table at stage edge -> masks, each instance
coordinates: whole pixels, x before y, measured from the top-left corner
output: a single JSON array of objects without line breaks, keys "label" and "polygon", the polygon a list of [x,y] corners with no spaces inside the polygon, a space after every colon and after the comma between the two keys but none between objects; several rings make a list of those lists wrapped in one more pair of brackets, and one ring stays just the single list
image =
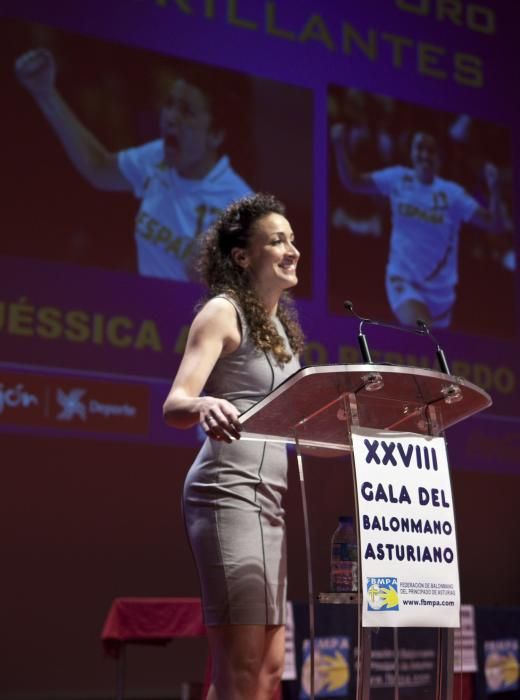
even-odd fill
[{"label": "table at stage edge", "polygon": [[165,644],[174,638],[199,637],[207,635],[203,619],[200,598],[182,597],[122,597],[114,599],[104,624],[101,639],[106,653],[115,657],[119,656],[125,643]]},{"label": "table at stage edge", "polygon": [[[113,600],[102,630],[101,639],[105,652],[118,660],[116,699],[123,700],[125,671],[124,652],[126,644],[166,644],[173,638],[206,637],[206,628],[203,621],[201,601],[199,598],[184,597],[120,597]],[[208,653],[202,698],[205,698],[210,684],[211,672],[211,659]],[[278,690],[278,700],[281,696]]]},{"label": "table at stage edge", "polygon": [[[113,601],[104,623],[101,638],[105,653],[117,659],[116,700],[123,700],[125,684],[125,650],[127,644],[165,645],[174,638],[206,637],[206,629],[203,622],[201,602],[199,598],[183,597],[119,597]],[[209,687],[211,674],[211,661],[208,653],[202,698],[205,698]]]}]

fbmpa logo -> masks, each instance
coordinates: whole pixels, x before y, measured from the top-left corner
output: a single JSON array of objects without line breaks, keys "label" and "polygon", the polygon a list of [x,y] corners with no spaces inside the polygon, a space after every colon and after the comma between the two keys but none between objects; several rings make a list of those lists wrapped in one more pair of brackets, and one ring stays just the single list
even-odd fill
[{"label": "fbmpa logo", "polygon": [[[343,698],[348,695],[349,683],[351,673],[349,661],[350,641],[348,637],[340,636],[314,638],[314,697],[319,698]],[[311,649],[309,639],[304,639],[303,644],[303,654],[301,676],[300,700],[307,700],[310,696],[311,664],[310,653]]]},{"label": "fbmpa logo", "polygon": [[518,690],[520,677],[519,646],[518,639],[503,639],[501,640],[488,640],[484,642],[485,664],[484,668],[487,690],[489,694]]},{"label": "fbmpa logo", "polygon": [[391,577],[368,577],[366,586],[368,611],[399,611],[398,583],[397,578]]},{"label": "fbmpa logo", "polygon": [[56,416],[57,420],[65,421],[69,421],[78,416],[82,421],[86,421],[87,415],[86,405],[81,400],[86,392],[86,389],[72,389],[67,393],[58,387],[56,394],[56,399],[61,408],[61,412]]}]

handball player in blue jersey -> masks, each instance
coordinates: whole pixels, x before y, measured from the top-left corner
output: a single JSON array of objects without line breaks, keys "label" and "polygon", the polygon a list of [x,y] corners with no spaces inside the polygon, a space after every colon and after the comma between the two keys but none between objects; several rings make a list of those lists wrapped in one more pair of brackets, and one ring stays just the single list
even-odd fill
[{"label": "handball player in blue jersey", "polygon": [[489,193],[488,208],[484,208],[458,184],[438,176],[438,148],[433,136],[424,132],[415,132],[411,147],[411,167],[398,165],[366,173],[358,173],[347,156],[346,129],[343,124],[336,124],[330,129],[338,174],[342,185],[351,192],[363,194],[382,194],[390,199],[392,218],[389,256],[386,268],[386,287],[389,304],[400,323],[411,326],[420,318],[432,326],[446,328],[450,325],[458,278],[458,241],[462,223],[470,223],[491,232],[497,232],[502,229],[498,171],[494,164],[486,164],[484,173]]},{"label": "handball player in blue jersey", "polygon": [[52,53],[45,49],[34,49],[20,56],[15,63],[16,76],[34,98],[41,111],[52,127],[74,166],[89,183],[100,190],[131,190],[142,202],[136,219],[135,234],[139,272],[143,275],[185,281],[190,279],[197,238],[231,202],[249,193],[251,189],[233,169],[226,155],[219,155],[224,138],[224,129],[216,115],[216,100],[212,100],[208,83],[190,82],[180,79],[173,81],[162,108],[159,123],[160,139],[115,153],[108,151],[80,121],[55,88],[56,66]]}]

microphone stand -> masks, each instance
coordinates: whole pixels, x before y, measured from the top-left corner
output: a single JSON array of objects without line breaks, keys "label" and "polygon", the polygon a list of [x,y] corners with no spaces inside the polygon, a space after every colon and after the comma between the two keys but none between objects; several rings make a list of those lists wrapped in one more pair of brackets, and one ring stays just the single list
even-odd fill
[{"label": "microphone stand", "polygon": [[366,336],[363,332],[363,324],[365,323],[400,331],[428,337],[436,346],[436,356],[440,369],[444,374],[451,375],[445,353],[431,332],[426,322],[421,319],[416,320],[418,328],[409,328],[389,323],[362,317],[354,310],[353,303],[349,300],[344,301],[344,307],[356,317],[360,322],[358,333],[358,344],[364,364],[373,364]]},{"label": "microphone stand", "polygon": [[364,320],[361,320],[358,333],[358,343],[363,361],[367,364],[373,364],[366,336],[362,331],[362,328]]},{"label": "microphone stand", "polygon": [[423,329],[424,334],[429,336],[436,346],[436,354],[438,363],[440,368],[442,372],[448,375],[451,375],[446,356],[443,350],[430,330],[426,323],[421,319],[417,319],[417,325]]}]

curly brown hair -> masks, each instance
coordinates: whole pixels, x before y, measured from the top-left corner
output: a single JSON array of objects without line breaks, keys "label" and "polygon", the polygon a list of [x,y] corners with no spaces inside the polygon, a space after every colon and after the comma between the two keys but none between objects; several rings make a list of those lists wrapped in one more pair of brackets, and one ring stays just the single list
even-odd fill
[{"label": "curly brown hair", "polygon": [[[236,299],[244,313],[252,341],[256,348],[264,352],[271,351],[280,364],[286,363],[292,358],[284,346],[283,340],[251,285],[248,271],[234,263],[231,253],[233,248],[247,248],[254,229],[254,224],[263,217],[271,213],[285,215],[285,206],[271,194],[258,193],[241,198],[228,206],[205,235],[201,243],[197,267],[202,279],[208,288],[208,299],[220,294],[226,294]],[[304,345],[304,336],[299,322],[296,308],[290,295],[284,291],[277,308],[277,316],[285,329],[292,352],[298,354],[302,352]]]}]

